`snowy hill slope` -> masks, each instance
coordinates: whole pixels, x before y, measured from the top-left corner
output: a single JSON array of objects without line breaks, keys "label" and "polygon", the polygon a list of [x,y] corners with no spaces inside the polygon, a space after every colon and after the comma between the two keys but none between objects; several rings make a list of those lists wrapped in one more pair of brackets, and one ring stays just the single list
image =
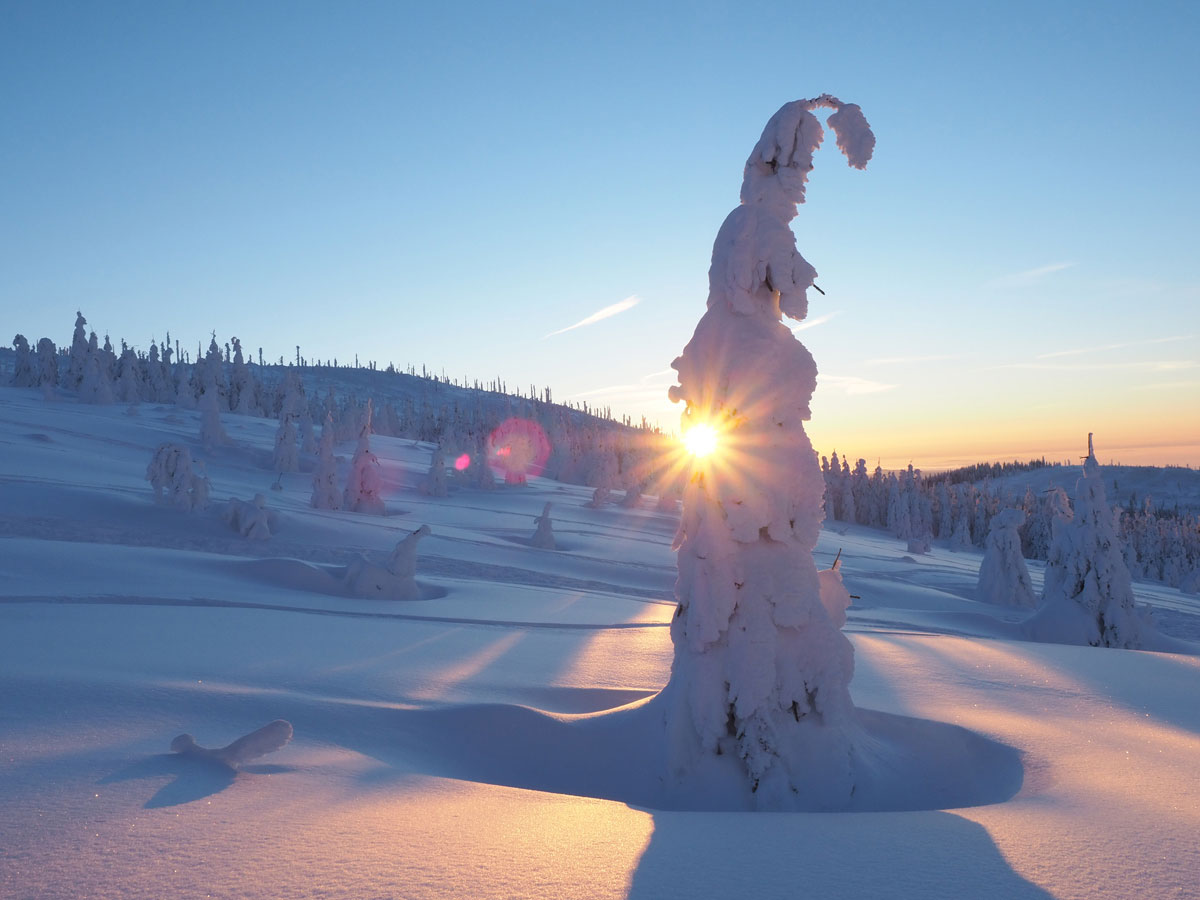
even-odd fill
[{"label": "snowy hill slope", "polygon": [[[841,523],[822,532],[817,563],[827,566],[839,549],[854,602],[847,627],[856,650],[855,703],[870,710],[955,725],[1016,751],[1020,766],[975,776],[982,805],[943,809],[933,783],[912,785],[920,811],[781,815],[657,810],[581,795],[646,773],[655,746],[562,740],[560,724],[643,700],[664,684],[670,667],[674,518],[650,509],[586,508],[591,491],[534,477],[528,487],[424,497],[415,487],[429,465],[431,446],[377,436],[371,443],[385,470],[387,517],[313,510],[308,472],[283,475],[281,491],[270,491],[273,421],[229,415],[222,419],[235,444],[206,453],[198,445],[199,413],[148,404],[136,409],[45,402],[35,391],[0,388],[0,897],[686,897],[759,896],[1198,897],[1200,792],[1195,776],[1200,750],[1200,657],[1026,643],[1013,639],[1015,613],[974,601],[979,553],[908,555],[899,540]],[[348,596],[339,573],[362,554],[381,563],[399,539],[424,523],[433,531],[420,545],[416,575],[427,599],[405,603]],[[212,481],[212,508],[190,514],[154,504],[144,471],[157,444],[169,440],[188,445]],[[205,746],[219,746],[278,717],[294,724],[291,744],[234,772],[167,753],[172,737],[186,730]],[[1200,601],[1171,588],[1138,584],[1138,599],[1156,606],[1162,630],[1185,641],[1200,638]],[[221,504],[263,493],[277,520],[269,541],[248,541],[221,521]],[[547,500],[560,551],[537,550],[527,544]],[[343,475],[353,443],[338,445]]]}]

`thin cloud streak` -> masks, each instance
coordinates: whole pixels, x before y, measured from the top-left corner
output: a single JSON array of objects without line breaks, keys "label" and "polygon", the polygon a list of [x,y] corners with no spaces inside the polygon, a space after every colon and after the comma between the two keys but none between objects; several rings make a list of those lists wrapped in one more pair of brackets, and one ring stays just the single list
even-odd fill
[{"label": "thin cloud streak", "polygon": [[877,393],[893,390],[897,385],[884,383],[855,376],[844,376],[820,374],[818,378],[818,390],[823,386],[838,390],[848,395],[855,395]]},{"label": "thin cloud streak", "polygon": [[939,361],[946,361],[960,359],[961,356],[949,354],[936,355],[880,358],[868,360],[864,361],[863,365],[873,366],[878,365],[905,364]]},{"label": "thin cloud streak", "polygon": [[985,283],[984,287],[990,288],[1024,286],[1032,284],[1042,279],[1046,276],[1075,266],[1076,262],[1058,262],[1003,276]]},{"label": "thin cloud streak", "polygon": [[1200,368],[1200,362],[1189,360],[1160,360],[1156,361],[1124,362],[1068,363],[1039,363],[1035,362],[1002,364],[983,368],[979,371],[1006,370],[1018,369],[1023,370],[1062,371],[1103,371],[1118,370],[1173,371]]},{"label": "thin cloud streak", "polygon": [[815,318],[803,320],[797,323],[788,326],[793,333],[805,330],[819,326],[828,322],[836,316],[839,311],[834,311]]},{"label": "thin cloud streak", "polygon": [[612,317],[630,309],[640,302],[640,298],[636,294],[603,308],[572,325],[552,332],[542,337],[545,339],[596,323]]},{"label": "thin cloud streak", "polygon": [[1097,352],[1103,352],[1132,347],[1174,342],[1193,339],[1197,335],[1189,334],[1187,335],[1173,336],[1128,342],[1116,343],[1092,347],[1058,351],[1038,355],[1036,359],[1048,359],[1066,356],[1081,355]]}]

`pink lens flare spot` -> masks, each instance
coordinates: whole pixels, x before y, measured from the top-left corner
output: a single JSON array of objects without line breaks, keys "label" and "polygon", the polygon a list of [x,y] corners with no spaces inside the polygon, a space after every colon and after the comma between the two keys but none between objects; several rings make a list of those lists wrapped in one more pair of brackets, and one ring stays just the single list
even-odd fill
[{"label": "pink lens flare spot", "polygon": [[523,484],[529,475],[541,475],[550,454],[550,443],[544,431],[536,422],[514,417],[503,421],[489,436],[489,464],[499,473],[503,473],[505,482],[511,484]]},{"label": "pink lens flare spot", "polygon": [[471,459],[469,454],[464,453],[455,459],[454,466],[457,471],[465,471],[470,465]]}]

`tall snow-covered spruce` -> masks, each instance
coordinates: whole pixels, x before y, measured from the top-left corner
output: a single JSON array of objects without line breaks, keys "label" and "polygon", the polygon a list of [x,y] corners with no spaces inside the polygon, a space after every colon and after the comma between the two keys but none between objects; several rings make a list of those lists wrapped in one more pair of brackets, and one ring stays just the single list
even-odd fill
[{"label": "tall snow-covered spruce", "polygon": [[825,135],[813,109],[828,108],[839,148],[854,168],[865,168],[876,141],[859,107],[826,95],[784,105],[768,122],[745,167],[740,202],[721,226],[713,248],[707,309],[681,356],[672,363],[680,382],[670,390],[671,401],[683,401],[682,431],[701,425],[716,429],[717,450],[695,462],[675,543],[678,552],[677,613],[671,628],[676,653],[665,698],[671,775],[683,785],[727,777],[734,766],[749,804],[761,809],[834,809],[847,806],[855,789],[855,737],[860,731],[849,691],[854,650],[822,603],[813,552],[822,519],[823,476],[805,428],[818,373],[813,358],[781,318],[802,319],[807,315],[807,291],[818,273],[799,253],[789,223],[802,202],[813,155]]},{"label": "tall snow-covered spruce", "polygon": [[1073,519],[1055,518],[1053,525],[1053,538],[1046,567],[1042,604],[1026,624],[1027,632],[1037,640],[1131,649],[1141,649],[1154,632],[1135,603],[1131,576],[1123,557],[1090,434],[1088,435],[1088,455],[1083,462],[1083,474],[1076,484],[1075,509]]}]

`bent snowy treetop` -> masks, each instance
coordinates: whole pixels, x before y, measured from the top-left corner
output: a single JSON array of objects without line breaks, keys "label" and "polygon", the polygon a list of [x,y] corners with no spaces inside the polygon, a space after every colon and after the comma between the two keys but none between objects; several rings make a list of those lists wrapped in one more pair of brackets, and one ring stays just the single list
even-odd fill
[{"label": "bent snowy treetop", "polygon": [[790,227],[823,132],[812,110],[821,106],[836,110],[829,120],[851,165],[862,168],[870,157],[875,140],[858,107],[824,95],[784,105],[769,121],[745,166],[740,205],[728,215],[714,242],[707,309],[681,356],[672,363],[680,382],[669,391],[672,401],[684,401],[683,432],[701,422],[717,431],[718,449],[697,462],[687,489],[677,538],[679,611],[671,626],[675,655],[667,697],[673,773],[682,783],[694,781],[714,757],[739,757],[743,780],[760,808],[843,808],[856,787],[851,753],[856,719],[848,688],[853,669],[853,650],[834,619],[824,605],[812,553],[822,518],[823,477],[804,427],[816,381],[816,363],[781,318],[803,319],[807,312],[806,292],[817,273],[799,253]]}]

